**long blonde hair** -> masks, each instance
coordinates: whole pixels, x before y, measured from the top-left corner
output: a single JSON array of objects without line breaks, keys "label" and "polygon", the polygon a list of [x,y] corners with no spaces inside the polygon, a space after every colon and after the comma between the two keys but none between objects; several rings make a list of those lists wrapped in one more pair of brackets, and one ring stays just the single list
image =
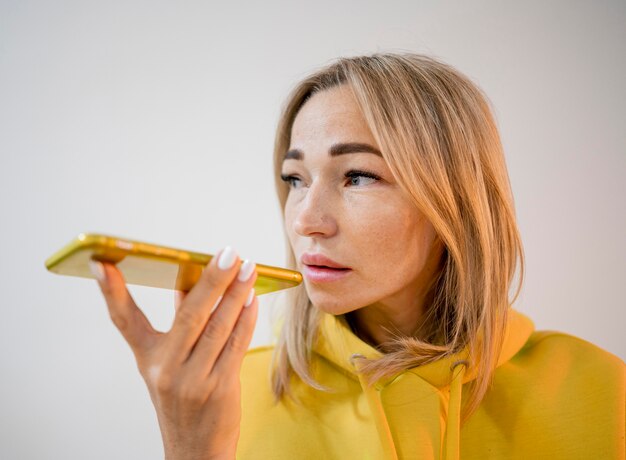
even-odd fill
[{"label": "long blonde hair", "polygon": [[[523,247],[516,223],[513,199],[500,138],[487,98],[477,86],[455,69],[430,57],[414,54],[392,54],[386,53],[340,59],[314,73],[297,85],[288,98],[278,125],[274,150],[276,188],[283,211],[289,188],[280,178],[281,164],[290,144],[291,128],[300,107],[315,93],[340,85],[350,88],[375,139],[396,180],[434,227],[444,247],[439,269],[429,291],[426,321],[419,337],[400,337],[385,346],[383,357],[367,361],[361,369],[369,375],[371,381],[449,356],[468,348],[469,366],[476,368],[477,374],[464,405],[464,418],[476,409],[488,388],[494,372],[503,340],[508,308],[519,297],[524,275]],[[314,388],[323,388],[313,379],[310,369],[311,353],[316,337],[320,316],[302,286],[292,290],[281,333],[274,353],[273,390],[278,399],[289,392],[289,381],[295,375]],[[508,297],[518,263],[520,268],[517,288],[510,302]],[[288,264],[295,268],[295,256],[287,244]]]}]

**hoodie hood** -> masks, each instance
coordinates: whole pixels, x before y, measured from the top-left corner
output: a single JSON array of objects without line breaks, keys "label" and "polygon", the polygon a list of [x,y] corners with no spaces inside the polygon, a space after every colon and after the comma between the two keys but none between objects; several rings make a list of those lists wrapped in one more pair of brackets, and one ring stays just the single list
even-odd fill
[{"label": "hoodie hood", "polygon": [[[359,357],[374,359],[381,357],[382,353],[358,338],[351,330],[344,318],[328,314],[322,315],[319,338],[314,348],[315,352],[341,369],[351,378],[359,381],[375,423],[384,456],[389,459],[408,458],[412,455],[410,451],[401,451],[397,448],[404,435],[401,430],[391,430],[390,419],[399,418],[403,412],[402,419],[410,418],[412,412],[420,413],[423,419],[439,421],[435,425],[426,423],[423,430],[411,433],[412,444],[431,445],[434,458],[458,459],[459,452],[462,385],[476,379],[476,369],[467,368],[467,349],[438,361],[406,370],[394,376],[381,379],[370,386],[363,374],[359,372]],[[524,345],[534,330],[534,326],[530,319],[510,308],[503,344],[496,368],[509,361]]]}]

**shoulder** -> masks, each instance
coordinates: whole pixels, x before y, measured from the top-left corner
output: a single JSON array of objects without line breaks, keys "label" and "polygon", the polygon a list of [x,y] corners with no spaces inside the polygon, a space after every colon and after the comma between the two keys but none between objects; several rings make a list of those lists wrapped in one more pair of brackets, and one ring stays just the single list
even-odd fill
[{"label": "shoulder", "polygon": [[613,376],[624,379],[625,365],[620,358],[585,340],[566,333],[553,331],[536,331],[531,335],[526,343],[518,353],[513,357],[513,361],[534,361],[539,364],[543,363],[560,368],[565,367],[587,372],[600,372],[606,378]]},{"label": "shoulder", "polygon": [[[600,399],[613,406],[618,401],[624,401],[626,393],[626,366],[620,358],[585,340],[562,332],[546,331],[537,331],[532,334],[524,345],[510,361],[496,371],[495,378],[502,376],[500,380],[515,384],[519,383],[524,385],[528,391],[534,391],[539,394],[544,393],[556,399],[562,398],[581,403],[585,401],[596,404]],[[560,396],[556,398],[552,392],[557,392]]]},{"label": "shoulder", "polygon": [[516,451],[516,458],[533,458],[550,453],[556,458],[615,458],[623,448],[626,393],[626,367],[620,358],[583,339],[562,332],[539,331],[533,333],[513,357],[496,369],[492,385],[482,401],[480,407],[468,422],[462,443],[468,448],[483,449],[485,434],[494,433],[507,441],[502,444],[486,444],[495,449],[502,449],[499,456],[506,457]]}]

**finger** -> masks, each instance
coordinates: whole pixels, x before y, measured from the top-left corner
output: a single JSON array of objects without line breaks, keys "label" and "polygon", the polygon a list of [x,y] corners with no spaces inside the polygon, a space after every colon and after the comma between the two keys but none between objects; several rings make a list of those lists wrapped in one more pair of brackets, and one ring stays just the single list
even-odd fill
[{"label": "finger", "polygon": [[228,287],[219,306],[209,320],[201,336],[198,340],[188,360],[188,367],[190,374],[194,374],[198,378],[204,378],[209,374],[221,352],[229,341],[242,310],[245,304],[251,304],[254,300],[254,292],[253,287],[257,276],[255,263],[247,261],[241,266],[239,277]]},{"label": "finger", "polygon": [[255,295],[251,304],[247,307],[243,308],[235,326],[227,342],[217,360],[211,372],[218,379],[222,376],[231,375],[235,370],[238,377],[241,364],[250,345],[253,335],[258,315],[258,300]]},{"label": "finger", "polygon": [[151,325],[149,321],[135,303],[126,286],[123,276],[115,265],[90,260],[90,267],[97,280],[106,302],[111,319],[137,357],[143,354],[145,350],[151,347],[155,339],[159,334]]},{"label": "finger", "polygon": [[189,292],[184,291],[176,290],[175,289],[174,298],[174,304],[176,312],[179,309],[180,305],[184,300]]},{"label": "finger", "polygon": [[198,281],[190,291],[176,312],[173,325],[167,336],[167,354],[164,358],[168,361],[181,363],[186,360],[207,323],[213,307],[237,274],[239,263],[239,258],[236,252],[228,246],[216,256],[203,271]]}]

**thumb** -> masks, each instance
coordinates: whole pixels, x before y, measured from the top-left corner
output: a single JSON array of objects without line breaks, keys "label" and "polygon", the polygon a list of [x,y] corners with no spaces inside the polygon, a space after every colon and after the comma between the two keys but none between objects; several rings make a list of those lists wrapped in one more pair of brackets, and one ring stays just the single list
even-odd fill
[{"label": "thumb", "polygon": [[136,304],[129,292],[122,274],[115,265],[92,260],[89,267],[97,280],[106,302],[111,319],[131,348],[137,359],[151,348],[160,333],[154,329],[146,317]]}]

